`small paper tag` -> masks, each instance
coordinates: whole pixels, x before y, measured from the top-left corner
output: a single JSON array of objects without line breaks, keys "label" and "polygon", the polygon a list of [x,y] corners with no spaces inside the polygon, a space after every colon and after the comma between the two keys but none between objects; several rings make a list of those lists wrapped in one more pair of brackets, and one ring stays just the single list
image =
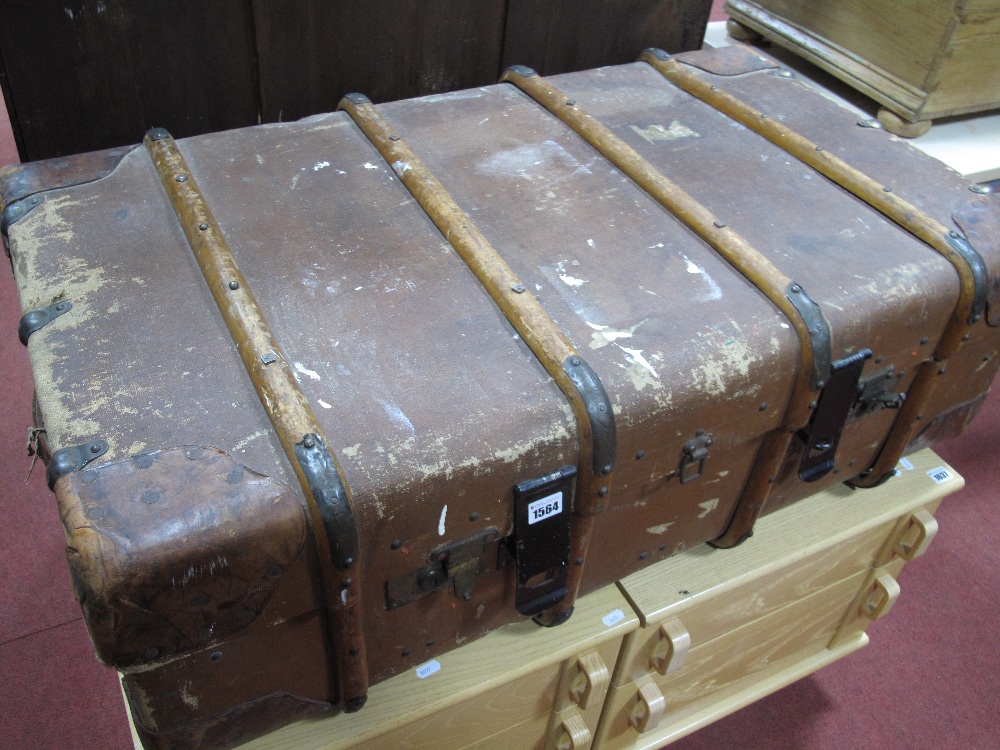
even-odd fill
[{"label": "small paper tag", "polygon": [[562,505],[563,493],[560,491],[529,503],[528,508],[528,524],[531,525],[537,522],[542,521],[561,512],[563,507]]},{"label": "small paper tag", "polygon": [[946,467],[942,466],[927,471],[927,475],[937,484],[943,483],[953,478],[952,474]]},{"label": "small paper tag", "polygon": [[419,679],[424,679],[440,670],[442,665],[436,660],[432,660],[416,668],[415,673]]},{"label": "small paper tag", "polygon": [[912,462],[907,458],[903,456],[899,462],[902,467],[907,470],[913,470],[914,466]]},{"label": "small paper tag", "polygon": [[625,615],[623,611],[618,608],[607,615],[601,620],[606,627],[610,627],[620,622],[625,619]]}]

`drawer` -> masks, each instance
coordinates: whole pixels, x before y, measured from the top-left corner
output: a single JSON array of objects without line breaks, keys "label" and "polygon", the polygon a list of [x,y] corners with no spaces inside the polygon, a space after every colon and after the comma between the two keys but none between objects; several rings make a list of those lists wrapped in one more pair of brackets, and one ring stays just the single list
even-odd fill
[{"label": "drawer", "polygon": [[241,747],[245,750],[340,750],[350,748],[401,748],[436,750],[444,746],[457,749],[490,746],[545,749],[557,715],[566,720],[576,711],[580,721],[570,723],[571,728],[583,725],[591,737],[595,731],[624,636],[638,627],[638,619],[614,585],[580,598],[571,619],[557,628],[542,628],[529,621],[506,626],[471,644],[437,657],[440,669],[420,680],[414,669],[371,687],[367,706],[360,712],[298,722]]},{"label": "drawer", "polygon": [[[867,572],[860,572],[691,650],[680,668],[665,675],[650,673],[631,682],[616,686],[598,730],[601,748],[632,747],[640,736],[680,722],[720,700],[720,695],[733,693],[772,674],[793,668],[798,663],[823,653],[845,618],[845,614],[867,577]],[[859,643],[864,636],[861,632],[854,640]]]}]

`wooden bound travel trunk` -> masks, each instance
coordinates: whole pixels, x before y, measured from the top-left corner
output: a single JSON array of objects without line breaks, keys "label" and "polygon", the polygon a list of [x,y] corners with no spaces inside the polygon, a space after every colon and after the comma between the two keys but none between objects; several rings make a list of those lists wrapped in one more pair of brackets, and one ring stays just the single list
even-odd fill
[{"label": "wooden bound travel trunk", "polygon": [[333,114],[179,140],[155,128],[139,147],[13,167],[5,176],[3,224],[25,314],[19,326],[36,374],[38,438],[65,527],[72,576],[99,658],[120,671],[139,730],[147,747],[225,747],[314,712],[361,709],[369,685],[522,617],[553,626],[571,616],[574,598],[703,540],[725,548],[747,540],[757,517],[840,481],[870,487],[891,476],[900,455],[963,430],[990,387],[998,362],[1000,246],[997,200],[888,134],[868,127],[756,54],[736,48],[676,56],[650,50],[637,63],[548,78],[515,66],[499,85],[375,106],[353,95]]}]

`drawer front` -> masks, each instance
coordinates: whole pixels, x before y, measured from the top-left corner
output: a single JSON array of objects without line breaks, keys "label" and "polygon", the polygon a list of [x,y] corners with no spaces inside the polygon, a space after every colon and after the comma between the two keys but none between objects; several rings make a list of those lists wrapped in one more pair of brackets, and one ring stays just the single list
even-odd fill
[{"label": "drawer front", "polygon": [[[895,527],[894,522],[888,522],[805,558],[791,561],[759,576],[748,576],[748,581],[715,597],[708,597],[689,607],[680,606],[671,611],[678,612],[650,625],[631,636],[622,669],[618,673],[615,685],[637,679],[651,670],[658,671],[666,669],[658,652],[663,650],[661,625],[678,619],[691,638],[688,650],[694,650],[727,633],[768,615],[836,583],[870,570],[879,552],[885,547],[887,538]],[[725,555],[730,550],[717,550],[718,554]],[[677,580],[678,586],[683,588],[683,580]]]},{"label": "drawer front", "polygon": [[659,720],[645,721],[645,733],[653,732],[657,727],[674,723],[720,699],[720,694],[736,691],[765,674],[780,670],[814,654],[824,651],[845,618],[845,614],[866,579],[866,572],[861,572],[693,649],[687,655],[682,667],[666,675],[648,674],[630,685],[622,685],[615,690],[616,700],[609,701],[599,732],[601,748],[632,747],[641,735],[635,725],[643,723],[645,710],[640,692],[645,685],[653,685],[645,691],[654,697],[657,692],[663,697],[662,715]]}]

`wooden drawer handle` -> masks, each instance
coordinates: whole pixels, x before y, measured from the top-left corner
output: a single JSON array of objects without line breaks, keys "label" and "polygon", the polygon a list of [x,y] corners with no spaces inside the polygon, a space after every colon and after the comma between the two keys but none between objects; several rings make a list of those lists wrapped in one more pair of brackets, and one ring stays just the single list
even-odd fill
[{"label": "wooden drawer handle", "polygon": [[641,734],[656,728],[662,719],[665,709],[665,698],[655,683],[647,682],[639,688],[636,701],[629,718],[629,723]]},{"label": "wooden drawer handle", "polygon": [[938,523],[932,514],[926,510],[920,510],[910,516],[909,523],[895,549],[896,553],[902,558],[907,561],[915,559],[924,553],[938,532]]},{"label": "wooden drawer handle", "polygon": [[555,745],[556,750],[589,750],[593,739],[590,730],[579,713],[573,713],[562,721],[559,730],[559,735]]},{"label": "wooden drawer handle", "polygon": [[654,646],[650,661],[652,668],[662,675],[674,672],[682,667],[691,646],[691,636],[682,622],[675,617],[661,625],[659,632],[659,637]]},{"label": "wooden drawer handle", "polygon": [[899,585],[891,574],[887,572],[883,572],[876,577],[873,583],[873,589],[866,598],[862,606],[861,611],[864,616],[873,621],[878,620],[889,612],[899,595],[900,591]]},{"label": "wooden drawer handle", "polygon": [[570,686],[570,694],[573,701],[582,709],[586,709],[603,702],[610,684],[610,673],[607,667],[597,652],[591,652],[580,657],[577,662],[577,672]]}]

